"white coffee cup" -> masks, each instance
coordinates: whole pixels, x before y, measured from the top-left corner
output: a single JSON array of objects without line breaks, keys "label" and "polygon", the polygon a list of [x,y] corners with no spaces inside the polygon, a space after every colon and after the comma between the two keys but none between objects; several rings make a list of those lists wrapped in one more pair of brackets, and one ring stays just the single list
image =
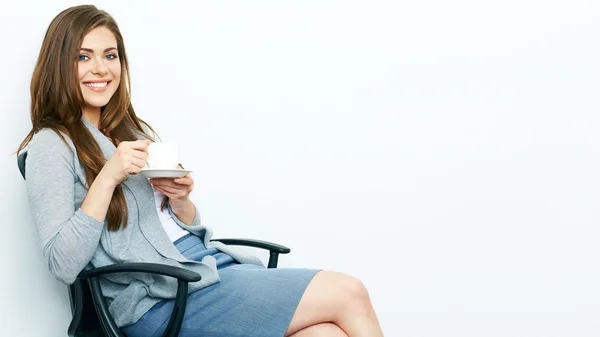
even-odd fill
[{"label": "white coffee cup", "polygon": [[168,143],[156,142],[150,144],[148,148],[147,167],[153,169],[177,169],[179,162],[178,155],[178,151],[177,144],[173,143]]}]

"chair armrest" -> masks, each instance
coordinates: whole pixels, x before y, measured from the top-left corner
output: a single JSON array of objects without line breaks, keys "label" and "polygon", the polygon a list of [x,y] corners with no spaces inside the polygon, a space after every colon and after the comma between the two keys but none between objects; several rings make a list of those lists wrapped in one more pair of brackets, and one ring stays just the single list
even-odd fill
[{"label": "chair armrest", "polygon": [[128,272],[139,272],[156,274],[173,277],[186,282],[196,282],[201,280],[201,275],[193,271],[178,267],[153,263],[122,263],[95,268],[88,270],[82,271],[78,276],[79,279],[86,279],[103,275],[108,274]]},{"label": "chair armrest", "polygon": [[187,302],[188,288],[188,282],[195,282],[201,280],[201,275],[197,273],[183,268],[153,263],[122,263],[95,268],[83,271],[78,275],[78,279],[88,279],[95,307],[100,319],[104,324],[103,330],[108,329],[112,336],[123,336],[110,314],[102,293],[97,277],[102,275],[115,273],[134,272],[150,273],[173,277],[178,279],[177,291],[174,305],[169,322],[163,335],[165,337],[175,337],[179,335],[184,315]]},{"label": "chair armrest", "polygon": [[268,268],[276,268],[278,263],[278,257],[280,253],[285,254],[290,253],[290,248],[277,244],[265,241],[250,239],[213,239],[210,241],[217,241],[225,244],[245,246],[258,248],[265,249],[270,251],[270,255],[268,263]]},{"label": "chair armrest", "polygon": [[230,239],[213,239],[210,241],[216,241],[221,242],[225,244],[232,245],[237,245],[246,246],[264,249],[274,252],[285,254],[292,252],[288,247],[274,243],[265,241],[250,239],[240,239],[232,238]]}]

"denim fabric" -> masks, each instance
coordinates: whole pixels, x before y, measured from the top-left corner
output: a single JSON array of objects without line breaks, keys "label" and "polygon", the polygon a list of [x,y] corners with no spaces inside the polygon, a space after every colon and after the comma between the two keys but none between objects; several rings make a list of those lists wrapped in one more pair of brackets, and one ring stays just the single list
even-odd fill
[{"label": "denim fabric", "polygon": [[[206,249],[202,239],[192,234],[187,234],[174,242],[174,244],[181,254],[190,260],[201,261],[205,256],[210,255],[216,259],[217,267],[219,269],[225,268],[239,263],[226,253],[221,252],[216,248],[212,248]],[[256,266],[258,268],[262,267]]]},{"label": "denim fabric", "polygon": [[[218,271],[221,281],[215,284],[189,294],[180,337],[280,337],[284,335],[299,302],[307,286],[318,270],[308,269],[271,269],[249,264],[239,264],[230,256],[215,249],[206,249],[198,237],[189,235],[174,242],[176,247],[188,259],[200,260],[209,253],[217,259]],[[136,323],[122,329],[130,337],[148,337],[161,336],[168,323],[174,304],[174,300],[163,300],[157,304]]]}]

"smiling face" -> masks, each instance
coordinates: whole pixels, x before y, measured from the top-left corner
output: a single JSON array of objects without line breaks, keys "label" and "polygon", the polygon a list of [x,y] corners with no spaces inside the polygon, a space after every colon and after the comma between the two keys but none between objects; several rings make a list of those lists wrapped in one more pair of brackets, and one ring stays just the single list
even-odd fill
[{"label": "smiling face", "polygon": [[113,33],[107,27],[101,26],[90,31],[84,38],[79,52],[78,61],[78,66],[79,82],[85,103],[84,116],[93,113],[99,115],[101,107],[107,105],[119,86],[121,75],[121,64],[119,58],[117,46],[117,41]]}]

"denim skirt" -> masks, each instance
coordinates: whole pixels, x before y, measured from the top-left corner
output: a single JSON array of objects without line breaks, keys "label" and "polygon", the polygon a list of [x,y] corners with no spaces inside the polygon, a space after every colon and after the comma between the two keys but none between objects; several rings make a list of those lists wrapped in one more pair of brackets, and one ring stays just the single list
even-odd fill
[{"label": "denim skirt", "polygon": [[[208,254],[213,255],[217,261],[220,282],[189,294],[183,322],[179,337],[282,337],[287,329],[298,304],[308,285],[318,270],[310,269],[283,268],[271,269],[249,264],[240,264],[230,256],[215,249],[206,249],[200,237],[188,234],[174,243],[177,249],[188,259],[198,261]],[[121,328],[128,337],[153,337],[162,335],[169,321],[175,300],[163,300],[153,307],[134,324]]]}]

